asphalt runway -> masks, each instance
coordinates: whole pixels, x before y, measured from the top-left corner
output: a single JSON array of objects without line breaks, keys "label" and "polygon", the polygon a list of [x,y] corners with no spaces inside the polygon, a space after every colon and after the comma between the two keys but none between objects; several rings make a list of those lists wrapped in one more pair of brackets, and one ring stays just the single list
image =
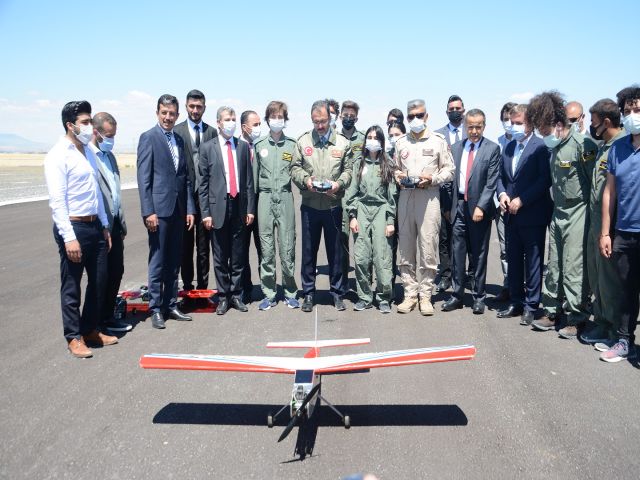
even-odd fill
[{"label": "asphalt runway", "polygon": [[[440,312],[442,297],[436,297],[436,316],[423,318],[419,313],[381,315],[378,311],[354,312],[350,301],[346,312],[335,312],[327,294],[320,295],[319,339],[371,337],[371,345],[323,351],[336,354],[473,343],[478,349],[473,361],[379,369],[363,374],[324,377],[323,394],[352,419],[352,428],[346,431],[327,407],[322,407],[316,421],[276,443],[286,421],[282,417],[274,429],[266,428],[266,415],[288,401],[293,379],[287,375],[147,370],[139,369],[138,360],[145,352],[244,355],[296,355],[296,351],[265,351],[267,341],[313,339],[313,315],[287,309],[282,303],[268,312],[259,312],[255,300],[246,314],[232,310],[226,315],[196,314],[193,322],[168,321],[166,330],[157,331],[139,315],[134,330],[122,337],[119,344],[95,350],[93,359],[79,360],[68,355],[60,318],[58,257],[48,205],[43,201],[0,207],[0,296],[2,305],[0,367],[0,478],[219,479],[334,479],[359,471],[375,472],[381,479],[412,479],[435,478],[636,479],[640,477],[640,374],[637,363],[607,364],[598,360],[597,351],[576,341],[560,340],[554,332],[537,333],[518,325],[518,319],[496,319],[494,310],[475,317],[468,308],[450,313]],[[135,287],[146,282],[147,236],[140,219],[136,189],[123,194],[130,232],[125,242],[126,268],[123,287]],[[497,294],[501,278],[496,238],[491,244],[488,281],[490,294]],[[318,289],[328,290],[327,275],[319,275]],[[326,264],[322,246],[319,265]],[[253,283],[259,284],[255,267]]]}]

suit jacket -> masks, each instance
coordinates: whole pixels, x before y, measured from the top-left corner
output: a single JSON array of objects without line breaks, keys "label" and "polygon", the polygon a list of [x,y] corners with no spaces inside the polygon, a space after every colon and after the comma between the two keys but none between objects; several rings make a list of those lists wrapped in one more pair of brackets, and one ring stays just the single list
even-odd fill
[{"label": "suit jacket", "polygon": [[[227,207],[227,189],[225,171],[225,164],[228,158],[222,155],[219,141],[224,141],[223,137],[217,136],[200,146],[199,172],[201,179],[199,189],[200,206],[202,218],[212,217],[214,229],[219,229],[224,225]],[[233,140],[236,146],[236,153],[238,189],[240,213],[243,217],[249,214],[255,215],[256,201],[252,168],[248,143],[239,141],[234,136]]]},{"label": "suit jacket", "polygon": [[[193,192],[194,198],[198,200],[199,174],[198,164],[199,160],[199,152],[196,148],[190,134],[187,119],[174,127],[174,133],[182,138],[185,146],[184,152],[187,165],[187,169]],[[200,146],[217,135],[217,130],[203,121]]]},{"label": "suit jacket", "polygon": [[[500,146],[484,137],[475,151],[472,166],[468,180],[467,203],[470,215],[478,206],[484,213],[484,219],[490,219],[494,217],[496,211],[493,197],[495,193],[500,163]],[[461,161],[468,138],[454,144],[451,149],[456,169],[452,183],[451,204],[451,214],[450,221],[454,222],[456,210],[459,185],[459,176]]]},{"label": "suit jacket", "polygon": [[[101,161],[98,161],[98,168],[99,174],[98,178],[100,189],[102,193],[106,213],[109,223],[109,228],[112,232],[114,221],[114,207],[111,187],[108,181]],[[110,162],[114,175],[117,189],[121,191],[120,171],[115,157],[112,152],[103,153],[104,157]],[[127,229],[124,210],[121,201],[119,206],[119,210],[115,214],[119,217],[121,226],[122,234],[127,235]]]},{"label": "suit jacket", "polygon": [[523,205],[516,215],[506,214],[505,221],[520,226],[539,226],[546,225],[550,222],[553,206],[550,194],[551,181],[550,166],[550,151],[539,137],[532,135],[521,154],[516,171],[512,174],[512,162],[517,144],[515,140],[508,143],[502,154],[497,185],[497,194],[505,193],[512,199],[520,196]]},{"label": "suit jacket", "polygon": [[[452,201],[453,195],[452,186],[452,182],[447,182],[440,185],[440,207],[443,214],[447,211],[450,211],[453,207]],[[448,123],[439,129],[434,131],[443,135],[450,149],[451,149],[452,145],[450,142]],[[467,139],[466,130],[464,122],[460,124],[461,134],[461,140]],[[453,222],[453,217],[450,221]]]},{"label": "suit jacket", "polygon": [[178,149],[179,159],[177,171],[174,165],[173,158],[164,131],[160,126],[156,125],[140,136],[137,153],[137,175],[142,217],[144,218],[152,214],[156,214],[160,217],[171,217],[177,205],[179,215],[195,214],[195,210],[191,184],[188,176],[184,150],[184,144],[180,136],[174,135]]}]

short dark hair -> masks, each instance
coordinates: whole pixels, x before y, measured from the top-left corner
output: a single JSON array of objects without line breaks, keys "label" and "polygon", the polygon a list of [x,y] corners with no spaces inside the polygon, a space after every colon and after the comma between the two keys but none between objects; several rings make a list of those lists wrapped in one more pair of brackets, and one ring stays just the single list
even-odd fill
[{"label": "short dark hair", "polygon": [[450,96],[447,102],[447,109],[449,105],[449,104],[456,101],[460,101],[462,103],[463,109],[464,107],[464,103],[461,98],[461,97],[455,94]]},{"label": "short dark hair", "polygon": [[610,120],[612,126],[616,128],[620,126],[621,113],[616,102],[607,98],[599,100],[589,109],[589,113],[598,115],[603,122],[606,117]]},{"label": "short dark hair", "polygon": [[400,129],[403,134],[406,134],[406,128],[403,122],[391,122],[388,126],[388,133],[391,129],[392,128],[396,128]]},{"label": "short dark hair", "polygon": [[269,119],[272,115],[277,113],[283,111],[284,120],[287,121],[289,120],[288,113],[288,107],[284,102],[280,101],[271,101],[266,107],[264,120],[268,123]]},{"label": "short dark hair", "polygon": [[531,100],[527,109],[526,118],[528,124],[538,129],[561,123],[566,127],[568,123],[564,100],[562,94],[556,91],[547,91],[533,97]]},{"label": "short dark hair", "polygon": [[247,123],[248,121],[249,116],[252,114],[258,114],[254,111],[250,110],[246,110],[241,113],[240,120],[240,124],[243,125]]},{"label": "short dark hair", "polygon": [[394,116],[392,117],[396,118],[397,122],[402,123],[404,122],[404,114],[401,110],[397,108],[392,108],[389,112],[387,116],[387,121],[389,117],[390,116]]},{"label": "short dark hair", "polygon": [[66,133],[67,129],[66,124],[69,123],[76,123],[77,117],[81,114],[86,114],[91,115],[91,106],[89,102],[85,100],[80,101],[72,101],[65,104],[62,110],[61,116],[62,120],[63,127]]},{"label": "short dark hair", "polygon": [[177,111],[179,108],[178,99],[174,96],[169,94],[164,94],[159,97],[159,98],[157,102],[157,111],[159,111],[160,106],[163,105],[167,106],[168,105],[175,105]]},{"label": "short dark hair", "polygon": [[510,114],[512,109],[517,105],[515,102],[508,102],[503,105],[503,106],[500,111],[500,118],[501,122],[505,113]]},{"label": "short dark hair", "polygon": [[99,130],[102,130],[104,123],[108,123],[112,126],[116,126],[117,123],[114,117],[110,114],[106,112],[99,112],[93,116],[92,122],[94,127]]},{"label": "short dark hair", "polygon": [[618,105],[620,112],[623,112],[625,107],[626,103],[635,100],[640,100],[640,85],[636,84],[625,88],[618,92],[616,96],[617,96]]},{"label": "short dark hair", "polygon": [[340,106],[339,102],[334,99],[325,99],[329,113],[330,115],[330,107],[333,107],[336,115],[337,117],[340,113]]},{"label": "short dark hair", "polygon": [[356,112],[357,115],[359,112],[359,106],[356,102],[349,100],[347,100],[342,103],[341,109],[343,112],[345,108],[354,109]]},{"label": "short dark hair", "polygon": [[187,103],[190,99],[206,101],[204,93],[199,90],[195,89],[193,89],[187,93],[186,99]]},{"label": "short dark hair", "polygon": [[466,117],[467,119],[470,117],[481,116],[483,119],[484,124],[486,125],[486,116],[484,112],[480,109],[476,108],[473,108],[466,113]]},{"label": "short dark hair", "polygon": [[328,116],[330,116],[329,101],[327,100],[317,100],[312,104],[311,111],[312,114],[314,111],[325,110],[326,110]]}]

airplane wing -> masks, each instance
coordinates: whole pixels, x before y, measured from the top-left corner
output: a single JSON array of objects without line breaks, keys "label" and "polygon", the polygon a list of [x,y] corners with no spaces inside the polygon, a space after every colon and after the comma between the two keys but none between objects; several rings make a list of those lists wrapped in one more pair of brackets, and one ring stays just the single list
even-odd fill
[{"label": "airplane wing", "polygon": [[288,357],[244,356],[167,354],[156,354],[144,355],[140,360],[140,367],[148,369],[208,370],[227,371],[275,373],[293,374],[298,370],[311,370],[318,374],[329,373],[346,373],[365,369],[473,359],[477,350],[471,344],[462,346],[422,348],[374,353],[367,353],[310,358]]}]

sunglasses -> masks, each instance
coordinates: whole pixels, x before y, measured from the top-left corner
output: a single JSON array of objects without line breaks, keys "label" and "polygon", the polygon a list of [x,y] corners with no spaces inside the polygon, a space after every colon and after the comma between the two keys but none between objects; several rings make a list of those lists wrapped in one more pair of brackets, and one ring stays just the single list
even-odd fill
[{"label": "sunglasses", "polygon": [[415,118],[423,119],[425,117],[426,113],[427,112],[420,112],[422,113],[414,114],[409,114],[406,118],[410,121],[414,119]]}]

